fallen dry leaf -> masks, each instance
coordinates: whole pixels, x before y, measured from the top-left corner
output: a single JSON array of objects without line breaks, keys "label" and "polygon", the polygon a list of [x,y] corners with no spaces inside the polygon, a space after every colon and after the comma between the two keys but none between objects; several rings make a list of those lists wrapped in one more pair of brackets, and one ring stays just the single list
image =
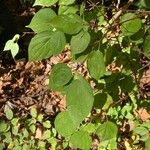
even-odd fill
[{"label": "fallen dry leaf", "polygon": [[42,139],[42,135],[43,133],[41,128],[39,126],[36,131],[35,138],[36,139]]},{"label": "fallen dry leaf", "polygon": [[150,119],[150,115],[145,108],[140,108],[138,111],[138,117],[143,121],[149,120]]}]

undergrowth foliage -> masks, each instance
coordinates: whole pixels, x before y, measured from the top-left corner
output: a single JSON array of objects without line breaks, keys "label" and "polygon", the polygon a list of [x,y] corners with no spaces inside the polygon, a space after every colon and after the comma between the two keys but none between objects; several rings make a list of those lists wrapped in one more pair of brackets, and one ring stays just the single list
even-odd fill
[{"label": "undergrowth foliage", "polygon": [[[71,61],[75,63],[84,64],[88,71],[88,77],[84,77],[77,72],[73,72],[67,63],[59,63],[53,66],[49,79],[49,88],[54,91],[58,91],[65,95],[66,95],[66,110],[57,115],[54,122],[55,128],[59,135],[65,139],[64,149],[69,145],[70,147],[82,149],[90,149],[92,146],[92,137],[97,137],[99,141],[98,148],[99,150],[108,149],[112,150],[124,147],[129,150],[132,149],[139,149],[144,145],[149,150],[150,148],[150,139],[149,134],[150,126],[150,122],[143,122],[138,118],[137,111],[138,107],[147,100],[141,100],[139,89],[139,83],[143,68],[140,63],[140,57],[144,56],[149,59],[150,53],[150,40],[149,19],[149,15],[144,15],[139,11],[127,11],[130,6],[133,5],[138,8],[145,9],[150,9],[150,4],[148,0],[142,0],[137,3],[130,1],[121,8],[123,9],[108,8],[112,10],[112,18],[107,13],[107,8],[103,5],[91,3],[90,8],[86,9],[85,3],[77,4],[75,0],[36,0],[33,5],[42,7],[38,10],[27,27],[32,29],[36,34],[32,39],[29,45],[29,61],[38,61],[52,57],[62,53],[68,46],[71,52]],[[121,135],[125,132],[128,132],[130,137],[126,139]],[[12,119],[12,114],[6,114],[8,119]],[[58,5],[58,12],[56,12],[56,2]],[[38,117],[31,115],[35,118]]]}]

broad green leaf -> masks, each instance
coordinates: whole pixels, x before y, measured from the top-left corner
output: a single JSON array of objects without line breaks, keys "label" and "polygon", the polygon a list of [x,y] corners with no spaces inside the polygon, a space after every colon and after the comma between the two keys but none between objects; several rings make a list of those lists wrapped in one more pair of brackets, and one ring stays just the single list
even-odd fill
[{"label": "broad green leaf", "polygon": [[71,50],[73,54],[77,54],[82,52],[85,51],[85,50],[88,46],[90,42],[90,34],[86,31],[82,31],[77,34],[78,35],[72,36],[71,43]]},{"label": "broad green leaf", "polygon": [[81,128],[81,130],[86,131],[90,134],[96,133],[95,132],[96,130],[99,126],[99,124],[94,122],[95,123],[89,123]]},{"label": "broad green leaf", "polygon": [[150,132],[149,131],[147,128],[140,126],[139,126],[135,128],[134,131],[135,133],[141,135],[142,136]]},{"label": "broad green leaf", "polygon": [[4,50],[5,51],[6,51],[10,50],[13,58],[15,58],[15,57],[19,51],[19,47],[17,41],[18,41],[20,36],[17,34],[13,37],[13,39],[12,40],[8,40],[5,45]]},{"label": "broad green leaf", "polygon": [[141,0],[142,5],[146,8],[150,8],[150,1],[148,0]]},{"label": "broad green leaf", "polygon": [[7,119],[11,120],[13,117],[13,113],[11,109],[8,105],[5,105],[4,110],[5,114],[7,118]]},{"label": "broad green leaf", "polygon": [[90,149],[92,144],[92,140],[88,132],[84,131],[80,130],[82,131],[78,131],[74,133],[71,137],[69,142],[73,145],[73,147],[86,150]]},{"label": "broad green leaf", "polygon": [[59,0],[59,5],[69,5],[74,3],[76,1],[74,0]]},{"label": "broad green leaf", "polygon": [[78,11],[78,7],[76,6],[66,6],[62,5],[62,7],[60,4],[58,12],[59,15],[64,14],[65,15],[70,14],[74,14]]},{"label": "broad green leaf", "polygon": [[0,123],[0,133],[3,132],[5,132],[7,130],[7,126],[8,127],[6,122],[1,120]]},{"label": "broad green leaf", "polygon": [[36,0],[33,5],[34,6],[38,5],[45,6],[51,6],[55,4],[58,0]]},{"label": "broad green leaf", "polygon": [[103,75],[104,77],[104,75],[106,71],[104,59],[103,54],[99,51],[94,51],[90,53],[88,57],[87,64],[88,69],[91,76],[92,77],[97,80],[99,80]]},{"label": "broad green leaf", "polygon": [[98,93],[94,95],[94,107],[98,109],[102,109],[105,104],[107,100],[107,94],[105,93]]},{"label": "broad green leaf", "polygon": [[142,25],[142,22],[140,18],[138,18],[136,14],[132,13],[128,13],[124,14],[121,18],[121,26],[122,34],[125,36],[130,36],[134,34],[139,31]]},{"label": "broad green leaf", "polygon": [[62,64],[61,63],[54,65],[54,67],[52,69],[52,71],[50,75],[49,82],[49,87],[54,90],[58,90],[62,88],[70,81],[72,77],[72,73],[70,68],[65,64]]},{"label": "broad green leaf", "polygon": [[59,31],[51,32],[53,31],[45,31],[40,33],[36,35],[35,35],[34,39],[33,37],[29,45],[29,59],[30,61],[39,60],[45,59],[50,57],[50,56],[58,54],[62,52],[65,46],[66,42],[65,36],[64,33],[63,33]]},{"label": "broad green leaf", "polygon": [[148,138],[145,142],[145,146],[146,150],[150,150],[150,138]]},{"label": "broad green leaf", "polygon": [[34,106],[32,107],[31,107],[30,111],[30,115],[34,118],[38,117],[37,116],[37,110]]},{"label": "broad green leaf", "polygon": [[80,78],[73,81],[69,86],[67,90],[66,98],[67,104],[67,109],[70,116],[74,123],[74,124],[78,126],[83,120],[84,118],[88,116],[92,108],[94,99],[91,87],[90,86],[87,82],[86,80],[81,77]]},{"label": "broad green leaf", "polygon": [[55,16],[56,18],[56,14],[52,9],[48,8],[44,8],[44,9],[39,10],[34,16],[31,21],[29,25],[27,27],[31,28],[33,31],[37,33],[42,32],[47,30],[51,30],[52,32],[53,28],[50,24],[50,22]]},{"label": "broad green leaf", "polygon": [[112,122],[108,121],[100,125],[96,132],[96,133],[99,137],[101,141],[110,140],[114,138],[116,138],[118,130],[116,124],[115,124]]},{"label": "broad green leaf", "polygon": [[50,22],[51,25],[55,28],[67,34],[75,34],[79,32],[83,27],[83,22],[79,16],[75,14],[72,14],[68,15],[60,15],[56,17],[53,18]]},{"label": "broad green leaf", "polygon": [[150,35],[146,36],[146,37],[144,41],[143,50],[144,48],[144,54],[148,56],[150,55]]},{"label": "broad green leaf", "polygon": [[134,88],[135,84],[132,77],[127,75],[124,75],[123,78],[119,83],[120,87],[123,93],[124,92],[131,92]]},{"label": "broad green leaf", "polygon": [[67,112],[62,112],[58,114],[55,120],[55,127],[59,134],[60,134],[65,137],[69,137],[72,133],[74,133],[77,127],[73,122],[68,112],[66,111]]}]

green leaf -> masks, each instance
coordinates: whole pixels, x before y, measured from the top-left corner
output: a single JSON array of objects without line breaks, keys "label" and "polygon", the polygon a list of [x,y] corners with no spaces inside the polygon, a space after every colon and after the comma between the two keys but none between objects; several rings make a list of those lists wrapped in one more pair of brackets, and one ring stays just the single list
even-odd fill
[{"label": "green leaf", "polygon": [[29,59],[30,61],[39,60],[45,59],[50,57],[50,56],[58,54],[62,52],[65,46],[66,42],[64,33],[63,33],[59,31],[54,32],[50,31],[44,31],[46,32],[42,32],[36,35],[35,36],[31,41],[29,45]]},{"label": "green leaf", "polygon": [[3,132],[5,132],[7,130],[7,126],[8,127],[6,122],[1,120],[0,123],[0,133]]},{"label": "green leaf", "polygon": [[51,122],[48,120],[44,122],[43,123],[43,127],[48,128],[52,127],[51,126]]},{"label": "green leaf", "polygon": [[38,5],[45,6],[51,6],[55,4],[58,0],[36,0],[33,5],[34,6]]},{"label": "green leaf", "polygon": [[13,126],[12,129],[12,133],[13,135],[17,135],[18,133],[18,127],[17,126]]},{"label": "green leaf", "polygon": [[12,141],[12,137],[11,134],[12,136],[11,132],[7,132],[3,134],[5,137],[6,138],[2,141],[5,143],[6,141],[6,143],[10,143]]},{"label": "green leaf", "polygon": [[74,3],[76,1],[74,0],[59,0],[59,5],[69,5]]},{"label": "green leaf", "polygon": [[11,120],[13,117],[13,113],[11,109],[8,105],[5,105],[4,111],[8,120]]},{"label": "green leaf", "polygon": [[5,146],[5,144],[4,143],[0,143],[0,150],[4,150]]},{"label": "green leaf", "polygon": [[62,88],[70,81],[72,77],[72,73],[70,68],[65,64],[62,64],[61,63],[54,65],[54,67],[52,69],[52,71],[50,75],[49,82],[49,87],[54,90],[58,90]]},{"label": "green leaf", "polygon": [[119,83],[120,87],[123,93],[124,92],[131,92],[133,89],[135,85],[135,84],[132,77],[127,75],[124,75],[123,78]]},{"label": "green leaf", "polygon": [[148,138],[145,142],[145,146],[146,150],[150,150],[150,138]]},{"label": "green leaf", "polygon": [[78,131],[73,134],[70,139],[70,143],[74,146],[73,147],[86,150],[90,149],[92,144],[92,140],[89,134],[87,133],[89,132],[84,131],[80,130],[82,131]]},{"label": "green leaf", "polygon": [[150,8],[150,1],[148,0],[141,0],[141,2],[145,8]]},{"label": "green leaf", "polygon": [[22,150],[26,150],[31,148],[30,147],[28,144],[24,144],[22,148]]},{"label": "green leaf", "polygon": [[38,121],[42,123],[43,117],[42,113],[41,115],[40,113],[37,118],[37,122]]},{"label": "green leaf", "polygon": [[114,138],[116,138],[118,130],[116,124],[115,124],[112,122],[109,121],[105,122],[106,123],[100,125],[96,132],[96,133],[99,137],[101,141],[110,140]]},{"label": "green leaf", "polygon": [[59,15],[64,14],[65,15],[70,14],[74,14],[78,11],[78,7],[76,6],[66,6],[62,5],[62,7],[60,4],[58,12]]},{"label": "green leaf", "polygon": [[45,130],[47,131],[44,131],[42,138],[43,140],[47,139],[51,137],[51,131],[49,130]]},{"label": "green leaf", "polygon": [[82,127],[81,130],[86,131],[90,134],[96,133],[95,132],[98,127],[99,127],[97,123],[88,123],[88,124]]},{"label": "green leaf", "polygon": [[19,119],[17,118],[13,118],[11,121],[11,122],[13,126],[17,126]]},{"label": "green leaf", "polygon": [[77,54],[82,52],[85,51],[85,50],[88,46],[90,42],[90,34],[86,31],[82,31],[77,34],[78,35],[72,36],[71,43],[71,50],[73,54]]},{"label": "green leaf", "polygon": [[142,25],[141,19],[138,18],[136,14],[132,13],[128,13],[124,14],[121,18],[121,26],[122,34],[125,36],[130,36],[134,34],[139,31]]},{"label": "green leaf", "polygon": [[94,95],[94,107],[98,109],[102,109],[105,104],[107,100],[107,94],[105,93],[98,93]]},{"label": "green leaf", "polygon": [[30,112],[31,116],[34,118],[38,117],[37,116],[37,111],[35,107],[33,107],[35,106],[31,107]]},{"label": "green leaf", "polygon": [[51,30],[52,32],[53,28],[50,24],[50,22],[55,16],[56,18],[56,14],[52,9],[48,8],[44,8],[44,9],[39,10],[34,16],[31,21],[29,25],[27,27],[31,28],[33,31],[37,33],[42,32],[47,30]]},{"label": "green leaf", "polygon": [[86,80],[81,77],[80,78],[73,81],[69,86],[67,90],[66,98],[67,104],[67,109],[70,116],[74,123],[74,124],[78,126],[83,120],[84,118],[88,116],[92,108],[94,99],[92,90],[90,86],[86,81]]},{"label": "green leaf", "polygon": [[23,130],[23,137],[27,138],[29,135],[29,133],[26,128]]},{"label": "green leaf", "polygon": [[66,111],[67,112],[62,112],[58,114],[55,120],[55,127],[59,134],[60,134],[65,137],[69,137],[72,133],[74,133],[77,127],[72,120],[68,112]]},{"label": "green leaf", "polygon": [[150,132],[149,131],[147,128],[140,126],[139,126],[135,128],[134,131],[135,133],[141,135],[142,136]]},{"label": "green leaf", "polygon": [[150,35],[146,36],[146,37],[144,41],[143,50],[144,48],[144,54],[148,56],[150,55]]},{"label": "green leaf", "polygon": [[36,128],[35,124],[32,124],[29,128],[32,133],[34,134],[36,130]]},{"label": "green leaf", "polygon": [[104,59],[103,54],[99,51],[94,51],[90,53],[88,57],[87,64],[88,69],[91,76],[92,77],[97,80],[99,80],[103,75],[104,77],[104,75],[106,71]]},{"label": "green leaf", "polygon": [[79,32],[83,27],[83,22],[79,16],[75,14],[71,14],[69,15],[60,15],[54,18],[50,21],[50,24],[55,28],[67,34],[75,34]]},{"label": "green leaf", "polygon": [[[46,142],[40,141],[38,143],[38,148],[41,148],[38,150],[45,150],[45,148]],[[41,149],[42,148],[44,149]]]},{"label": "green leaf", "polygon": [[20,36],[17,34],[13,37],[13,39],[12,40],[8,40],[5,45],[4,50],[5,51],[6,51],[10,50],[13,58],[15,58],[15,57],[19,51],[19,47],[17,42]]}]

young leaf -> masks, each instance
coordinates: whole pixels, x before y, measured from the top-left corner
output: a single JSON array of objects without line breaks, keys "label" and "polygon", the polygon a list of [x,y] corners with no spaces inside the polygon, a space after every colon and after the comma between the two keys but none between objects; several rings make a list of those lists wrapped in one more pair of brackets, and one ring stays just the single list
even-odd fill
[{"label": "young leaf", "polygon": [[1,120],[0,123],[0,133],[3,132],[5,132],[7,130],[8,124],[4,121]]},{"label": "young leaf", "polygon": [[33,37],[29,45],[29,60],[32,61],[36,60],[40,60],[48,58],[53,55],[55,55],[62,52],[65,46],[66,42],[65,36],[64,33],[63,33],[59,31],[51,32],[53,31],[45,31],[40,33],[36,35],[35,35],[34,39]]},{"label": "young leaf", "polygon": [[52,31],[53,29],[54,28],[50,25],[50,21],[56,16],[56,14],[52,9],[48,8],[44,8],[44,9],[39,10],[34,16],[31,21],[29,25],[27,27],[31,28],[34,32],[38,33],[48,30]]},{"label": "young leaf", "polygon": [[51,122],[48,120],[44,122],[43,123],[43,127],[48,128],[52,127],[51,126]]},{"label": "young leaf", "polygon": [[96,133],[99,137],[101,141],[110,140],[114,138],[116,138],[118,130],[117,127],[113,122],[108,121],[106,122],[105,123],[100,125],[96,132]]},{"label": "young leaf", "polygon": [[69,15],[60,15],[54,18],[50,21],[50,24],[55,28],[67,34],[75,34],[79,32],[83,27],[83,22],[79,16],[75,14],[71,14]]},{"label": "young leaf", "polygon": [[55,4],[58,0],[36,0],[33,5],[34,6],[38,5],[45,6],[51,6]]},{"label": "young leaf", "polygon": [[59,0],[59,5],[69,5],[74,3],[76,1],[74,0]]},{"label": "young leaf", "polygon": [[64,86],[70,81],[72,77],[72,73],[70,68],[65,64],[58,63],[60,64],[56,64],[52,69],[52,70],[49,80],[49,87],[54,90],[58,90]]},{"label": "young leaf", "polygon": [[86,80],[81,77],[80,78],[75,80],[69,85],[66,96],[67,102],[67,109],[70,116],[73,121],[76,125],[78,125],[82,122],[84,118],[88,116],[92,108],[94,99],[91,87],[89,85],[86,81]]},{"label": "young leaf", "polygon": [[17,34],[13,37],[13,39],[12,40],[8,40],[5,45],[4,50],[5,51],[6,51],[10,50],[13,58],[13,60],[19,51],[19,47],[17,41],[18,41],[20,36]]},{"label": "young leaf", "polygon": [[51,137],[51,131],[49,130],[45,130],[47,131],[44,131],[42,138],[43,140],[47,139]]},{"label": "young leaf", "polygon": [[38,117],[37,116],[37,111],[35,107],[33,107],[35,106],[31,107],[30,112],[31,116],[34,118]]},{"label": "young leaf", "polygon": [[71,137],[69,142],[73,145],[73,147],[86,150],[90,149],[92,144],[92,140],[89,134],[87,133],[89,132],[84,131],[80,130],[82,131],[78,131],[74,133]]},{"label": "young leaf", "polygon": [[78,125],[75,125],[71,118],[71,117],[67,111],[66,112],[62,112],[58,114],[55,120],[55,127],[59,134],[60,134],[65,137],[69,137],[72,133],[74,133]]},{"label": "young leaf", "polygon": [[11,120],[13,117],[13,113],[11,109],[7,104],[6,106],[5,104],[4,111],[6,115],[7,119]]},{"label": "young leaf", "polygon": [[71,50],[73,54],[77,54],[83,52],[88,46],[90,42],[90,34],[86,31],[82,31],[76,35],[72,37],[71,42]]},{"label": "young leaf", "polygon": [[105,74],[106,70],[105,65],[103,54],[99,51],[94,51],[90,53],[88,57],[87,64],[88,69],[91,76],[92,77],[97,80],[101,79],[99,78],[101,77]]},{"label": "young leaf", "polygon": [[148,35],[145,39],[143,47],[144,49],[144,54],[148,56],[150,55],[150,35]]},{"label": "young leaf", "polygon": [[139,31],[142,25],[142,23],[141,19],[138,18],[136,14],[132,13],[128,13],[124,14],[121,18],[121,25],[122,23],[121,27],[122,33],[124,36],[130,36],[134,34]]}]

